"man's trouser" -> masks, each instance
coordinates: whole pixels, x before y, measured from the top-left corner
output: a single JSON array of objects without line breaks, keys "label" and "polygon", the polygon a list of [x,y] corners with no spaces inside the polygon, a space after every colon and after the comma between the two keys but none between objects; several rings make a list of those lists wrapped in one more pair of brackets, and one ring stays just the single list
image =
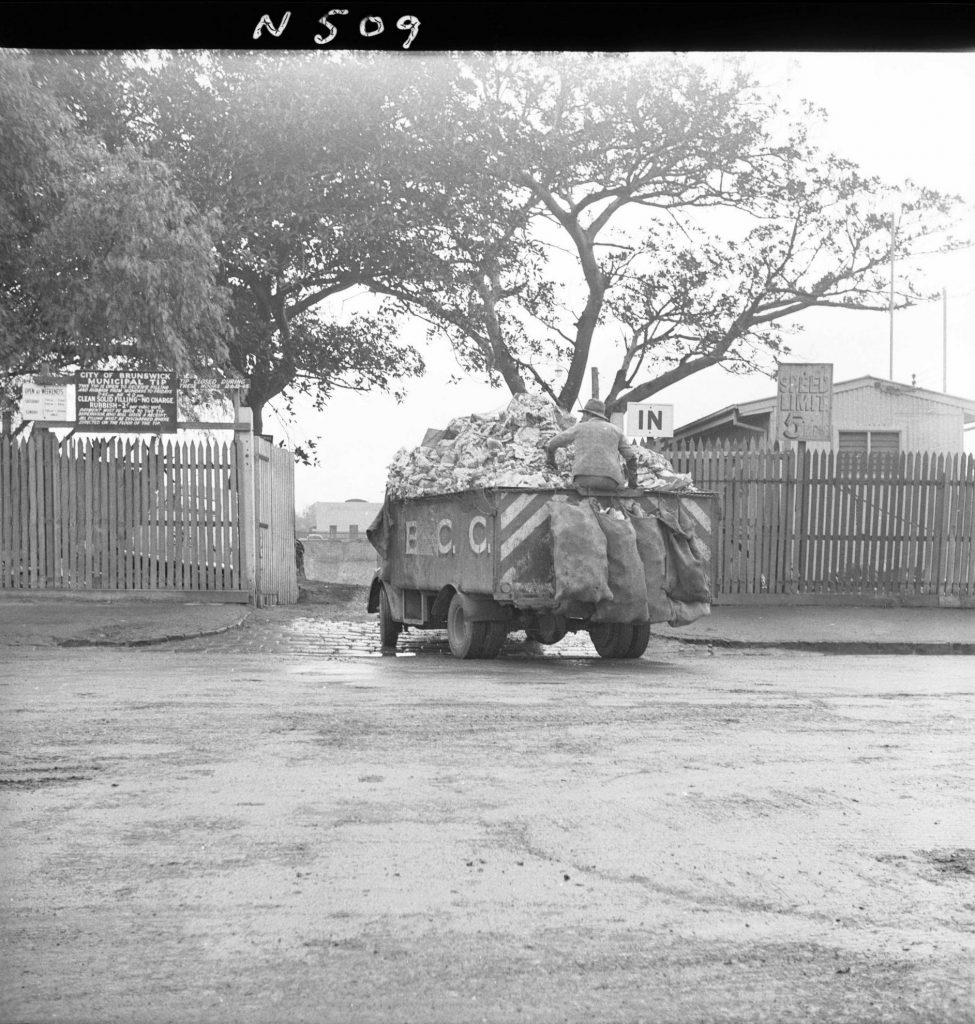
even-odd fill
[{"label": "man's trouser", "polygon": [[607,490],[614,491],[620,489],[620,485],[615,479],[605,476],[583,474],[573,476],[573,484],[576,489],[581,492],[593,490],[598,490],[603,491]]}]

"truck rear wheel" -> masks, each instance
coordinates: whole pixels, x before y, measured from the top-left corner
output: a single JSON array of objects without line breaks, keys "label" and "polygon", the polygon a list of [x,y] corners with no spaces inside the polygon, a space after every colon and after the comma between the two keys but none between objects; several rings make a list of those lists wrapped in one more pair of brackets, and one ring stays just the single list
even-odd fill
[{"label": "truck rear wheel", "polygon": [[628,658],[640,658],[646,650],[649,643],[651,632],[651,627],[649,622],[645,623],[636,623],[632,624],[632,637],[630,645],[622,656]]},{"label": "truck rear wheel", "polygon": [[544,614],[538,617],[535,627],[526,629],[526,635],[528,639],[545,645],[551,645],[560,642],[568,632],[567,623],[564,617]]},{"label": "truck rear wheel", "polygon": [[447,616],[447,629],[449,646],[454,656],[463,659],[487,659],[496,657],[500,651],[507,634],[505,621],[473,621],[466,616],[462,595],[456,594],[452,597]]},{"label": "truck rear wheel", "polygon": [[381,585],[379,601],[379,620],[381,647],[386,648],[395,648],[398,637],[402,630],[402,624],[392,618],[391,608],[385,587]]},{"label": "truck rear wheel", "polygon": [[634,626],[626,623],[602,622],[590,626],[589,631],[591,640],[598,654],[603,658],[617,658],[630,657],[629,652],[633,639]]}]

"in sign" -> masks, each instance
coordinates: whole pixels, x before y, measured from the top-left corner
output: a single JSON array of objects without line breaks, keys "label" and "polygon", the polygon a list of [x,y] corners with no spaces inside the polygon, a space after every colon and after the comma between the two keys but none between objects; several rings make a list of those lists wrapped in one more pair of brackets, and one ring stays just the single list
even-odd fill
[{"label": "in sign", "polygon": [[674,406],[670,404],[648,403],[631,403],[627,407],[622,427],[624,434],[628,437],[673,437]]}]

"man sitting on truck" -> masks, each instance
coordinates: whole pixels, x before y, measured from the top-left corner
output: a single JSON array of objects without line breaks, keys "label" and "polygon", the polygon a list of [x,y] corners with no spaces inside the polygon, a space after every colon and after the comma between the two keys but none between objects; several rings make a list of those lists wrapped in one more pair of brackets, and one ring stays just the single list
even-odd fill
[{"label": "man sitting on truck", "polygon": [[625,482],[632,488],[637,488],[636,475],[637,469],[636,452],[619,429],[607,420],[604,402],[592,398],[582,409],[582,421],[557,435],[546,444],[546,460],[549,468],[556,469],[555,450],[569,444],[574,444],[572,484],[581,492],[592,490],[618,490],[624,486],[624,474],[621,467],[620,455],[625,462]]}]

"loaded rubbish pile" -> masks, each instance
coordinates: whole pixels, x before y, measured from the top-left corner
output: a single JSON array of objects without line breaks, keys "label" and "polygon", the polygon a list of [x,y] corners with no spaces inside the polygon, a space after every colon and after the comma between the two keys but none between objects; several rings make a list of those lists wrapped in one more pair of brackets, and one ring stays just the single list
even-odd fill
[{"label": "loaded rubbish pile", "polygon": [[[574,423],[575,419],[560,412],[552,402],[540,396],[516,395],[505,408],[486,414],[476,414],[455,418],[442,430],[429,430],[418,448],[398,450],[389,468],[386,494],[396,499],[431,494],[446,494],[478,488],[503,487],[525,487],[542,490],[571,486],[571,448],[556,451],[557,472],[546,466],[544,445],[554,436]],[[655,452],[637,446],[638,486],[644,489],[690,492],[695,490],[689,475],[675,473],[668,460]]]}]

